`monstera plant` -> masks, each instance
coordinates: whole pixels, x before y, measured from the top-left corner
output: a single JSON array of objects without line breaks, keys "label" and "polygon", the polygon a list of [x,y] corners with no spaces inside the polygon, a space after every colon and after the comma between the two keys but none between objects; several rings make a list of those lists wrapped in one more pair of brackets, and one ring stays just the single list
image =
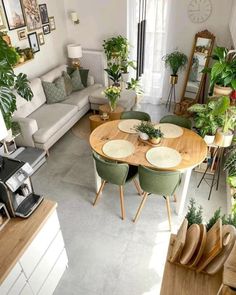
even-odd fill
[{"label": "monstera plant", "polygon": [[0,33],[0,111],[2,112],[7,129],[10,129],[12,124],[12,116],[15,110],[17,109],[16,104],[16,97],[15,93],[17,93],[22,97],[28,101],[32,100],[33,94],[29,85],[29,82],[26,75],[22,73],[17,75],[14,73],[13,66],[18,63],[19,56],[16,51],[15,48],[11,47],[2,39],[3,33]]}]

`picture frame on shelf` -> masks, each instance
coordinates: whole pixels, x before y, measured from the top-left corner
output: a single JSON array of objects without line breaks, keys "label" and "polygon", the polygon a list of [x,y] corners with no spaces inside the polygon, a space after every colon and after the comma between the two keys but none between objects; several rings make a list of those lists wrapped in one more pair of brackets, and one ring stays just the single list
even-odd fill
[{"label": "picture frame on shelf", "polygon": [[40,51],[40,49],[38,39],[37,34],[38,33],[34,32],[29,34],[28,33],[28,38],[30,46],[34,54],[35,53]]},{"label": "picture frame on shelf", "polygon": [[48,24],[43,26],[43,31],[44,35],[50,34],[51,30],[50,29],[50,25]]},{"label": "picture frame on shelf", "polygon": [[41,28],[42,26],[39,8],[37,1],[38,0],[22,0],[22,7],[25,18],[28,31],[33,31]]},{"label": "picture frame on shelf", "polygon": [[38,41],[40,46],[41,46],[45,44],[44,35],[41,31],[39,34],[38,32]]},{"label": "picture frame on shelf", "polygon": [[6,28],[6,26],[4,14],[2,6],[0,6],[0,30],[5,30]]},{"label": "picture frame on shelf", "polygon": [[26,25],[25,19],[23,11],[22,4],[20,0],[2,0],[2,2],[9,30],[14,30],[20,28],[27,26]]},{"label": "picture frame on shelf", "polygon": [[39,7],[40,15],[42,24],[46,24],[49,23],[49,19],[48,15],[47,6],[46,4],[40,4]]},{"label": "picture frame on shelf", "polygon": [[23,29],[21,29],[17,31],[19,41],[21,41],[27,39],[27,32],[25,28]]},{"label": "picture frame on shelf", "polygon": [[50,29],[51,31],[56,30],[55,20],[54,16],[50,17],[49,16],[49,21]]}]

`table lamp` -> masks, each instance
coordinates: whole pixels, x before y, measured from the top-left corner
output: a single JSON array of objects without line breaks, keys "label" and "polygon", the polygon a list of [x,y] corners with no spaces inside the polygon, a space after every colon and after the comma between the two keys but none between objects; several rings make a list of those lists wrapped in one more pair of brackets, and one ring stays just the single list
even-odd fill
[{"label": "table lamp", "polygon": [[[5,139],[8,135],[8,131],[7,131],[6,127],[2,114],[1,109],[0,111],[0,140],[1,140]],[[0,169],[1,169],[3,162],[2,160],[4,159],[0,156]]]},{"label": "table lamp", "polygon": [[83,57],[82,56],[82,48],[80,44],[69,44],[68,46],[67,44],[68,57],[70,60],[72,67],[76,68],[80,68],[80,63],[79,58]]}]

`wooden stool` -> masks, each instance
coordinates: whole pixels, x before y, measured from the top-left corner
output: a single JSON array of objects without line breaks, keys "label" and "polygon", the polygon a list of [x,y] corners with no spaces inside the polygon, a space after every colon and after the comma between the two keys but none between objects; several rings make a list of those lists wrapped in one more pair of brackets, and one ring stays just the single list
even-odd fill
[{"label": "wooden stool", "polygon": [[92,115],[89,117],[90,123],[90,128],[91,132],[96,128],[104,123],[108,122],[110,120],[103,120],[100,115]]}]

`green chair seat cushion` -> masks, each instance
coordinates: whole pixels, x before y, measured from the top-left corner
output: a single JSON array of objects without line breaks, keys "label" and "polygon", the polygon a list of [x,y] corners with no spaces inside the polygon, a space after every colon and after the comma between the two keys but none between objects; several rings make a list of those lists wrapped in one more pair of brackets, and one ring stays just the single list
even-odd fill
[{"label": "green chair seat cushion", "polygon": [[188,128],[186,129],[191,129],[192,125],[192,121],[187,118],[175,115],[168,115],[161,118],[160,123],[169,123],[177,125],[181,127]]},{"label": "green chair seat cushion", "polygon": [[121,114],[121,119],[135,119],[143,121],[151,121],[151,118],[149,114],[145,112],[137,111],[126,111]]},{"label": "green chair seat cushion", "polygon": [[66,92],[65,81],[63,77],[58,77],[54,82],[50,82],[42,81],[42,85],[45,93],[46,99],[48,104],[57,103],[62,101],[66,99],[67,94]]}]

